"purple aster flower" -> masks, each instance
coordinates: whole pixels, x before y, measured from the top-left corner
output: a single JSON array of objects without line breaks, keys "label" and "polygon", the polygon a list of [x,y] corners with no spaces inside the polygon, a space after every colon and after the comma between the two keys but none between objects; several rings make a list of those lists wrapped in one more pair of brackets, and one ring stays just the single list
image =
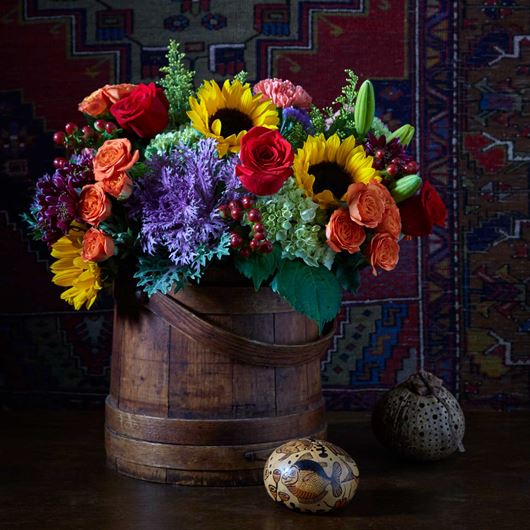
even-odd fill
[{"label": "purple aster flower", "polygon": [[77,213],[79,191],[84,185],[94,181],[92,166],[92,152],[84,152],[79,155],[75,155],[64,167],[55,171],[53,175],[46,174],[37,181],[35,195],[31,209],[43,234],[43,240],[50,246],[62,236],[67,233],[73,220],[78,220]]},{"label": "purple aster flower", "polygon": [[219,159],[216,144],[213,139],[200,140],[193,149],[181,144],[168,155],[160,154],[146,162],[147,169],[134,191],[131,213],[139,219],[142,225],[140,231],[142,250],[151,255],[162,249],[167,251],[172,262],[181,267],[190,267],[196,271],[201,267],[197,260],[201,250],[214,248],[227,228],[217,209],[220,204],[232,198],[240,184],[235,174],[236,156],[229,159]]},{"label": "purple aster flower", "polygon": [[296,121],[300,123],[308,134],[314,134],[314,128],[312,124],[308,113],[303,110],[292,107],[285,107],[282,112],[283,122],[286,123],[290,120]]}]

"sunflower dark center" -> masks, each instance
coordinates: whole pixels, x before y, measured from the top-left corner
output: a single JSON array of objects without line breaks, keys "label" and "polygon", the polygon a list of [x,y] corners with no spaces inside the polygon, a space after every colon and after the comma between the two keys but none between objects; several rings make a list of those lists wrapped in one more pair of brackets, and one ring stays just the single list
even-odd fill
[{"label": "sunflower dark center", "polygon": [[313,192],[316,194],[321,192],[327,189],[331,191],[335,197],[340,198],[346,193],[348,186],[352,183],[352,179],[345,169],[335,162],[321,162],[309,167],[309,173],[315,176],[315,181],[313,187]]},{"label": "sunflower dark center", "polygon": [[228,108],[220,108],[215,114],[210,117],[209,122],[210,127],[215,120],[219,119],[221,122],[221,135],[225,138],[233,134],[236,135],[243,130],[249,130],[253,125],[251,118],[246,114],[236,109]]}]

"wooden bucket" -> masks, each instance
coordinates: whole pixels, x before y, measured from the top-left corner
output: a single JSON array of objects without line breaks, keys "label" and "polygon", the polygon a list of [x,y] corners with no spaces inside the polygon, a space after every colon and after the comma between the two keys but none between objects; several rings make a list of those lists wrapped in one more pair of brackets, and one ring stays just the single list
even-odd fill
[{"label": "wooden bucket", "polygon": [[120,473],[140,479],[164,483],[190,485],[247,485],[261,483],[264,462],[273,449],[289,439],[308,436],[325,437],[326,427],[320,379],[320,359],[329,346],[334,330],[319,338],[315,324],[295,311],[267,288],[256,293],[252,287],[203,286],[187,288],[174,296],[155,295],[142,309],[137,320],[132,320],[115,313],[110,393],[106,405],[106,448],[109,465]]}]

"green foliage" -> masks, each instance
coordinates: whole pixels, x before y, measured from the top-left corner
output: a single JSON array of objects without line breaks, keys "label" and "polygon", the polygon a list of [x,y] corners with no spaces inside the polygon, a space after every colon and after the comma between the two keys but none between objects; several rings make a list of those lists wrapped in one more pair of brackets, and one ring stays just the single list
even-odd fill
[{"label": "green foliage", "polygon": [[273,280],[271,286],[274,291],[286,299],[293,308],[315,321],[318,325],[321,334],[325,323],[334,319],[340,309],[342,294],[341,288],[334,274],[324,267],[309,267],[299,260],[290,261],[285,259],[281,264],[280,268]]},{"label": "green foliage", "polygon": [[167,257],[158,255],[152,256],[140,256],[138,259],[138,268],[134,276],[138,281],[137,284],[150,296],[158,292],[165,294],[179,291],[187,282],[192,281],[199,283],[204,273],[204,270],[209,263],[215,259],[219,259],[229,254],[230,246],[230,236],[225,232],[221,237],[217,246],[209,249],[204,248],[199,251],[199,255],[193,266],[187,267],[178,267]]},{"label": "green foliage", "polygon": [[346,69],[346,82],[341,91],[341,95],[336,98],[334,102],[335,107],[328,107],[321,110],[313,106],[310,112],[310,116],[315,128],[315,134],[323,133],[327,138],[336,133],[342,140],[352,135],[356,136],[356,130],[353,110],[357,96],[356,86],[358,81],[358,76],[354,74],[351,70]]},{"label": "green foliage", "polygon": [[245,85],[247,82],[248,74],[249,73],[244,70],[242,70],[234,76],[234,80],[238,80],[242,85]]},{"label": "green foliage", "polygon": [[360,285],[360,270],[365,267],[367,263],[362,253],[358,252],[354,254],[350,254],[342,252],[337,255],[335,260],[333,269],[335,273],[337,280],[343,289],[353,294],[356,293]]},{"label": "green foliage", "polygon": [[27,224],[29,233],[30,233],[33,240],[37,241],[41,241],[44,237],[44,233],[40,227],[35,215],[35,209],[31,208],[29,213],[24,213],[20,216],[23,221]]},{"label": "green foliage", "polygon": [[146,170],[146,165],[142,162],[138,162],[132,166],[133,167],[129,169],[128,173],[134,182],[135,181],[141,178],[144,174]]},{"label": "green foliage", "polygon": [[281,132],[282,136],[288,141],[289,141],[295,151],[299,148],[301,148],[306,140],[308,135],[303,126],[300,122],[293,120],[288,120],[282,124]]},{"label": "green foliage", "polygon": [[319,108],[312,104],[309,114],[312,123],[315,131],[315,135],[318,135],[324,133],[326,128],[326,118],[323,112]]},{"label": "green foliage", "polygon": [[193,80],[195,72],[188,69],[184,64],[185,53],[180,52],[178,43],[174,40],[170,40],[166,57],[168,60],[168,65],[160,68],[160,70],[165,76],[160,81],[170,105],[169,109],[170,127],[175,127],[188,121],[186,112],[189,108],[189,98],[193,93],[194,89],[193,84]]},{"label": "green foliage", "polygon": [[274,245],[272,254],[258,254],[254,253],[246,258],[241,257],[238,255],[233,259],[237,270],[247,278],[252,280],[256,291],[260,288],[262,284],[274,274],[278,268],[281,258],[281,250],[278,245]]},{"label": "green foliage", "polygon": [[347,69],[345,70],[346,76],[346,81],[345,85],[341,88],[341,95],[335,99],[334,104],[340,105],[342,107],[347,107],[351,110],[353,107],[357,96],[357,92],[356,87],[358,80],[358,76],[351,71],[353,70]]},{"label": "green foliage", "polygon": [[356,136],[356,131],[355,122],[354,118],[353,113],[343,112],[339,112],[338,118],[335,118],[332,124],[326,133],[326,138],[336,133],[342,141],[351,135]]}]

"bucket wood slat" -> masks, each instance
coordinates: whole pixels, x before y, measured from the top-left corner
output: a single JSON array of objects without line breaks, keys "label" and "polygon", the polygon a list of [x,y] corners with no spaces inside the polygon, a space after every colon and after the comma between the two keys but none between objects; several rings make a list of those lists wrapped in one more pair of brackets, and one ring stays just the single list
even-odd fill
[{"label": "bucket wood slat", "polygon": [[314,323],[297,313],[269,290],[254,291],[252,287],[238,287],[236,300],[231,296],[234,286],[215,285],[185,290],[172,296],[155,295],[143,308],[136,320],[128,319],[116,311],[114,326],[111,389],[106,406],[106,446],[109,465],[122,474],[150,481],[191,485],[239,485],[260,483],[264,461],[273,449],[289,439],[307,436],[324,436],[326,428],[320,381],[320,358],[329,345],[332,333],[320,338]]}]

